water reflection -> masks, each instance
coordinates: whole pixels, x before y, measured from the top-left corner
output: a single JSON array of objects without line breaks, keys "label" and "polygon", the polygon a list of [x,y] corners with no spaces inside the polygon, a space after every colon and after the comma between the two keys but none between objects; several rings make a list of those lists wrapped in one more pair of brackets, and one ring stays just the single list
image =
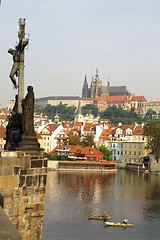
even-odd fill
[{"label": "water reflection", "polygon": [[[159,191],[160,187],[160,180],[159,176],[146,175],[142,173],[121,170],[117,173],[108,173],[68,172],[49,172],[47,179],[47,183],[43,232],[43,239],[49,240],[52,239],[61,240],[65,239],[75,240],[84,239],[88,240],[98,238],[102,240],[107,238],[111,240],[121,239],[146,240],[152,239],[157,240],[157,236],[159,233],[160,209],[159,203],[160,197]],[[88,221],[87,216],[91,214],[99,214],[104,212],[106,209],[115,221],[121,221],[122,219],[127,217],[130,221],[135,223],[135,228],[123,230],[121,229],[104,229],[103,222]],[[116,238],[115,233],[120,235]]]},{"label": "water reflection", "polygon": [[47,187],[46,197],[50,197],[51,198],[55,197],[55,189],[53,189],[54,185],[53,184],[54,179],[55,181],[61,190],[61,194],[66,194],[66,192],[73,198],[77,197],[84,201],[88,202],[96,200],[100,200],[106,197],[107,197],[105,189],[106,186],[112,186],[114,185],[115,177],[115,173],[106,174],[102,173],[99,175],[100,174],[90,173],[83,173],[65,172],[57,172],[57,173],[53,179],[51,175],[49,174],[48,178]]}]

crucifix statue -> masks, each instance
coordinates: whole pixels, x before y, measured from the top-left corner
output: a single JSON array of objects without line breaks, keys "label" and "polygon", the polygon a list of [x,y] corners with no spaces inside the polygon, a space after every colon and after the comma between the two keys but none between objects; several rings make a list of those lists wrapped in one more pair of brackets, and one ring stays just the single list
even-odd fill
[{"label": "crucifix statue", "polygon": [[[36,135],[34,128],[34,92],[32,86],[28,86],[26,91],[28,91],[24,99],[24,52],[25,48],[28,44],[28,38],[25,37],[25,18],[19,18],[19,31],[18,33],[19,41],[14,50],[11,47],[8,51],[13,57],[13,63],[11,71],[9,76],[13,84],[13,89],[18,89],[18,93],[15,97],[15,105],[12,110],[12,113],[9,119],[8,125],[6,128],[6,143],[4,147],[5,150],[15,150],[28,151],[26,152],[33,151],[42,151],[42,150],[38,141]],[[18,82],[16,81],[18,77]]]},{"label": "crucifix statue", "polygon": [[[22,101],[24,97],[24,50],[25,48],[28,44],[28,38],[25,38],[25,18],[20,18],[19,21],[19,33],[18,31],[19,43],[16,45],[15,49],[10,48],[8,51],[13,57],[13,63],[11,71],[9,76],[13,84],[13,88],[16,89],[18,89],[18,113],[21,113],[22,111]],[[16,78],[18,78],[18,84],[16,79]]]}]

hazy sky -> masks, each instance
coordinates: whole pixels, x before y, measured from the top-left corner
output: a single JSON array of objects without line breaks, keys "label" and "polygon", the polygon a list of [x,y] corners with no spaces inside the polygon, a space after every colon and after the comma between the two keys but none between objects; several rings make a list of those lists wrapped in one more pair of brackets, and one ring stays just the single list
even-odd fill
[{"label": "hazy sky", "polygon": [[14,48],[18,40],[19,18],[26,18],[26,33],[30,34],[29,41],[29,46],[25,53],[25,94],[26,92],[26,86],[31,85],[34,87],[35,97],[58,96],[62,95],[71,96],[80,96],[85,74],[86,74],[89,85],[92,77],[95,73],[97,64],[99,69],[99,75],[105,87],[109,76],[111,86],[115,86],[126,85],[127,89],[136,95],[144,95],[148,101],[153,100],[160,100],[160,0],[2,0],[0,11],[0,80],[1,78],[0,102],[3,106],[7,106],[8,100],[14,99],[14,95],[18,93],[13,88],[9,75],[12,65],[12,56],[7,52],[9,48]]}]

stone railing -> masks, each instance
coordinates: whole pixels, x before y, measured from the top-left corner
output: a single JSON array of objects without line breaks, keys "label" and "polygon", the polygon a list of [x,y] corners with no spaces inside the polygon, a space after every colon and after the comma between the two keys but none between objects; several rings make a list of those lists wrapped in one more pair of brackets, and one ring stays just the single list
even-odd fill
[{"label": "stone railing", "polygon": [[11,221],[16,227],[21,235],[23,239],[28,239],[32,240],[41,239],[43,218],[44,206],[45,192],[47,172],[47,160],[41,152],[29,152],[28,154],[19,151],[15,152],[5,151],[1,152],[0,161],[1,168],[0,169],[0,204]]}]

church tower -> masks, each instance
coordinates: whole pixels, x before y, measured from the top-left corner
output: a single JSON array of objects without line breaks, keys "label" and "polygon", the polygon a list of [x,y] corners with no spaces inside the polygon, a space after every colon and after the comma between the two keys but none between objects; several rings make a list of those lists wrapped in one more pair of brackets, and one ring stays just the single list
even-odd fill
[{"label": "church tower", "polygon": [[77,113],[74,120],[76,121],[74,122],[83,122],[83,115],[81,113],[81,100],[79,99],[78,107],[77,112]]},{"label": "church tower", "polygon": [[91,98],[94,98],[98,96],[101,96],[102,90],[102,82],[99,77],[98,68],[97,66],[96,71],[95,78],[92,77],[91,86]]},{"label": "church tower", "polygon": [[85,74],[85,78],[82,90],[82,98],[89,98],[90,96],[89,95],[89,91],[88,87],[87,78]]}]

